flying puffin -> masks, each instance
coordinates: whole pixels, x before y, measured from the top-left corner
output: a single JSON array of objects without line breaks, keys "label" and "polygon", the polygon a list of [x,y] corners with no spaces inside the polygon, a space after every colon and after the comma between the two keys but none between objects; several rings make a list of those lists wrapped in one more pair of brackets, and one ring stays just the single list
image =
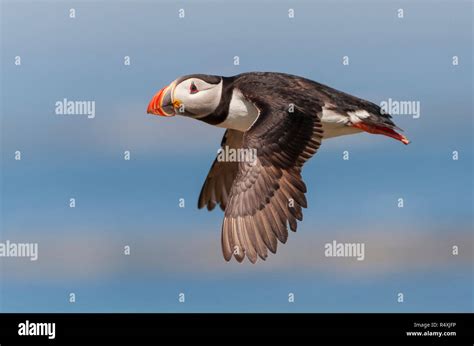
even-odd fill
[{"label": "flying puffin", "polygon": [[180,77],[159,91],[152,99],[148,106],[147,113],[168,117],[180,115],[196,119],[215,126],[227,129],[220,144],[222,148],[257,150],[255,158],[238,162],[221,161],[216,158],[210,169],[199,196],[198,207],[213,210],[218,203],[224,213],[221,238],[223,256],[227,262],[234,256],[241,263],[246,256],[253,264],[259,257],[265,261],[269,251],[276,253],[278,241],[285,243],[288,237],[288,227],[295,232],[297,228],[297,222],[303,219],[302,208],[308,207],[305,195],[307,190],[301,175],[303,164],[316,153],[323,139],[363,132],[388,136],[408,145],[408,139],[396,131],[401,131],[393,122],[390,115],[385,113],[377,105],[305,78],[288,74],[265,72],[251,72],[229,77],[197,74]]}]

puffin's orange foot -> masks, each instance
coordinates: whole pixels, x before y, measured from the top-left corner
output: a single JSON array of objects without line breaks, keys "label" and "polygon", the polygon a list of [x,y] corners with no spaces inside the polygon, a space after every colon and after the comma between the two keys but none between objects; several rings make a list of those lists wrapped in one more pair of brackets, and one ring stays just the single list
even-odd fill
[{"label": "puffin's orange foot", "polygon": [[388,127],[370,124],[365,123],[361,121],[360,122],[356,122],[352,124],[352,126],[360,129],[366,132],[373,134],[379,134],[387,136],[395,139],[400,141],[406,145],[410,143],[410,141],[403,135],[398,133],[392,129]]}]

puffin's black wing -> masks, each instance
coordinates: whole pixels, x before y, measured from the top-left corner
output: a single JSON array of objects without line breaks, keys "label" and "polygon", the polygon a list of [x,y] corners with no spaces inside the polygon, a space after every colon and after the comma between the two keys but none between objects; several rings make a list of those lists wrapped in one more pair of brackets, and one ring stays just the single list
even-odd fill
[{"label": "puffin's black wing", "polygon": [[[304,163],[316,152],[320,145],[323,131],[320,120],[322,111],[319,101],[306,96],[305,90],[291,90],[300,87],[293,82],[286,80],[278,84],[256,81],[246,83],[239,88],[246,97],[255,104],[260,111],[259,117],[251,128],[244,133],[242,147],[246,149],[257,149],[257,159],[252,162],[240,162],[227,204],[222,229],[222,245],[224,258],[228,261],[233,255],[240,262],[247,256],[252,263],[256,262],[258,256],[264,260],[267,256],[267,248],[275,254],[277,247],[277,239],[284,244],[288,238],[287,223],[292,230],[296,232],[297,220],[302,220],[302,208],[306,208],[306,188],[301,176],[301,170]],[[294,105],[293,112],[289,112],[289,104]],[[251,90],[259,90],[260,95],[255,95]]]},{"label": "puffin's black wing", "polygon": [[[223,211],[225,209],[227,201],[233,181],[238,171],[238,162],[218,161],[217,157],[213,163],[201,190],[201,191],[198,201],[198,208],[202,208],[206,205],[208,210],[213,210],[218,203]],[[232,130],[227,130],[224,135],[221,144],[222,149],[226,147],[234,149],[240,148],[242,144],[243,132]]]}]

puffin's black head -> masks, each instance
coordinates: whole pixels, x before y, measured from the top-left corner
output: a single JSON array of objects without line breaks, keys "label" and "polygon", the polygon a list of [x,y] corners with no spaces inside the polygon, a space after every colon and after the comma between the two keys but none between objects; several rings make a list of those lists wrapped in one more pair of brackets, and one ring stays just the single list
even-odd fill
[{"label": "puffin's black head", "polygon": [[181,115],[196,118],[202,118],[214,112],[217,108],[220,102],[223,88],[223,78],[219,76],[206,75],[202,74],[196,74],[180,77],[155,94],[148,106],[147,113],[164,116],[168,116]]}]

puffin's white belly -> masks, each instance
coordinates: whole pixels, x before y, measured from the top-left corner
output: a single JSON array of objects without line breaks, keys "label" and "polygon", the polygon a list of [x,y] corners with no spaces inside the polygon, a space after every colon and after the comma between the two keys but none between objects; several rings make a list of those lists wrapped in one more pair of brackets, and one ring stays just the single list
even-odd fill
[{"label": "puffin's white belly", "polygon": [[342,115],[331,110],[324,108],[323,109],[321,121],[324,132],[323,139],[325,139],[340,136],[353,134],[362,132],[363,131],[350,125],[350,118],[346,115]]},{"label": "puffin's white belly", "polygon": [[248,130],[258,118],[259,112],[253,103],[247,101],[243,95],[240,90],[236,89],[233,92],[232,97],[230,102],[228,114],[224,122],[216,125],[217,127],[221,127],[229,129],[232,129],[244,132]]}]

